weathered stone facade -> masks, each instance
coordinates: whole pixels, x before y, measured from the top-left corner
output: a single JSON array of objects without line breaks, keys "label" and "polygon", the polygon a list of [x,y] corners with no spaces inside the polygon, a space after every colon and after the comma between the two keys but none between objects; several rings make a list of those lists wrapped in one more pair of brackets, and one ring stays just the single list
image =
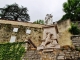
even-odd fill
[{"label": "weathered stone facade", "polygon": [[73,35],[72,37],[71,35],[71,39],[73,43],[73,44],[75,47],[76,48],[80,48],[80,35]]},{"label": "weathered stone facade", "polygon": [[[70,21],[70,19],[66,20],[65,20],[57,23],[59,33],[59,37],[58,40],[60,45],[62,46],[67,45],[72,46],[73,44],[71,38],[71,36],[73,36],[69,31],[70,26],[71,28],[71,23],[77,23],[78,24],[78,28],[80,28],[80,21]],[[78,38],[74,39],[77,40],[77,39]]]},{"label": "weathered stone facade", "polygon": [[[41,28],[45,25],[35,24],[22,22],[10,21],[4,20],[0,20],[0,43],[5,42],[9,42],[11,38],[11,36],[16,36],[16,40],[14,41],[19,42],[20,42],[24,41],[29,38],[33,41],[36,46],[38,46],[41,42],[42,37],[43,33],[42,35],[43,29]],[[27,28],[29,30],[31,30],[31,33],[30,34],[26,33]],[[18,28],[18,31],[17,32],[13,32],[14,27],[15,28]]]},{"label": "weathered stone facade", "polygon": [[62,46],[67,45],[71,46],[72,44],[72,42],[70,38],[71,38],[72,34],[68,31],[71,26],[71,21],[69,19],[61,22],[58,22],[57,27],[58,25],[59,36],[58,40],[60,45]]},{"label": "weathered stone facade", "polygon": [[[41,39],[43,39],[43,27],[44,25],[39,24],[35,24],[28,22],[24,23],[26,22],[20,22],[12,21],[4,20],[0,20],[0,40],[1,44],[3,42],[9,42],[11,37],[12,36],[16,36],[16,40],[14,41],[18,42],[23,41],[29,38],[30,38],[35,45],[38,46],[41,44]],[[71,38],[70,40],[71,35],[68,31],[68,30],[70,27],[70,22],[71,24],[70,20],[64,20],[66,21],[59,22],[57,25],[59,33],[59,36],[58,41],[61,46],[66,45],[71,45],[72,43]],[[28,29],[31,30],[31,33],[29,34],[26,33],[27,28]],[[13,32],[14,27],[15,28],[18,28],[18,32]]]},{"label": "weathered stone facade", "polygon": [[40,54],[38,51],[27,51],[27,53],[26,53],[24,58],[22,59],[27,60],[80,60],[80,52],[78,51],[73,50],[75,51],[67,50],[59,51],[61,50],[57,50],[54,52],[49,52]]},{"label": "weathered stone facade", "polygon": [[25,54],[24,58],[22,59],[27,60],[40,60],[41,59],[41,55],[37,52],[39,51],[27,51]]},{"label": "weathered stone facade", "polygon": [[[24,41],[29,38],[30,38],[33,43],[37,46],[39,46],[41,43],[41,39],[43,39],[43,27],[44,25],[39,24],[35,24],[27,22],[26,23],[24,22],[8,21],[6,20],[0,20],[0,43],[9,42],[10,42],[11,36],[16,36],[16,40],[14,41],[19,42],[20,42]],[[66,56],[66,59],[67,59],[66,55],[67,53],[65,55],[65,51],[64,50],[63,53],[64,54],[60,53],[60,50],[57,50],[47,53],[40,52],[43,54],[38,54],[38,51],[34,50],[35,51],[31,50],[33,51],[29,50],[31,51],[27,51],[25,54],[24,60],[28,60],[26,59],[31,60],[58,60],[60,59],[56,59],[60,56],[61,56],[61,54],[64,56],[64,59],[62,60],[64,60]],[[68,32],[69,27],[70,29],[70,24],[71,24],[70,20],[68,20],[58,23],[57,28],[58,26],[59,36],[58,41],[61,46],[68,45],[70,45],[71,47],[72,43],[71,39],[70,39],[72,35]],[[80,57],[79,53],[74,52],[76,53],[73,52],[75,51],[70,51],[69,50],[70,56],[67,56],[71,58],[72,56],[73,58],[72,54],[70,52],[75,53],[73,55],[75,55],[74,59],[75,59],[77,55],[77,58]],[[14,27],[15,28],[18,28],[18,32],[13,32]],[[31,33],[30,34],[26,33],[27,28],[29,30],[31,30]],[[66,51],[66,53],[67,52],[69,51]]]}]

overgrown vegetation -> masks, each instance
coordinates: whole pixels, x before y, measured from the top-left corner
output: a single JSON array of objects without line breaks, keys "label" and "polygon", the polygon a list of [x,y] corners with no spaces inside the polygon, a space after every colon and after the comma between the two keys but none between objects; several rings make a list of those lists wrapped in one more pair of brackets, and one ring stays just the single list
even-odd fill
[{"label": "overgrown vegetation", "polygon": [[75,50],[80,52],[80,47],[76,47]]},{"label": "overgrown vegetation", "polygon": [[4,26],[6,31],[9,32],[11,32],[12,28],[12,25],[10,24],[5,24],[5,26]]},{"label": "overgrown vegetation", "polygon": [[78,28],[78,24],[76,23],[71,23],[71,28],[69,28],[69,32],[74,35],[76,35],[80,34],[80,29]]},{"label": "overgrown vegetation", "polygon": [[17,42],[15,43],[10,43],[0,44],[0,60],[23,60],[21,59],[25,51],[25,48],[21,45],[25,43],[23,42]]}]

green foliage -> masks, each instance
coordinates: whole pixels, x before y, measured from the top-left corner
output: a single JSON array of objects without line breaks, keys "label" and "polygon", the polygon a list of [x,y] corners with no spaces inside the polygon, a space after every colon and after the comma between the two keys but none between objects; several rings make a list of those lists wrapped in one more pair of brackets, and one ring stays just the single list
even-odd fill
[{"label": "green foliage", "polygon": [[76,46],[75,50],[80,52],[80,46],[79,48],[77,47]]},{"label": "green foliage", "polygon": [[18,33],[22,33],[25,34],[26,27],[21,25],[20,27],[19,25]]},{"label": "green foliage", "polygon": [[23,42],[18,42],[16,43],[10,43],[0,44],[0,60],[21,60],[22,57],[25,51],[25,48],[21,45],[25,43]]},{"label": "green foliage", "polygon": [[72,23],[71,24],[71,28],[69,28],[69,32],[74,35],[76,35],[80,34],[80,29],[78,27],[77,22],[76,24]]},{"label": "green foliage", "polygon": [[28,13],[26,12],[28,11],[27,8],[22,6],[23,7],[19,7],[18,4],[14,3],[16,4],[6,5],[7,6],[1,9],[1,14],[0,15],[1,19],[11,20],[20,21],[24,21],[25,22],[30,20],[30,17]]},{"label": "green foliage", "polygon": [[38,21],[34,21],[33,23],[38,24],[44,24],[44,20],[36,20]]},{"label": "green foliage", "polygon": [[5,24],[5,26],[4,26],[6,31],[9,32],[11,32],[12,28],[12,25],[10,24]]},{"label": "green foliage", "polygon": [[63,11],[67,14],[63,15],[64,16],[60,19],[62,20],[71,19],[71,21],[79,20],[80,18],[80,0],[66,0],[68,1],[64,3],[63,6]]}]

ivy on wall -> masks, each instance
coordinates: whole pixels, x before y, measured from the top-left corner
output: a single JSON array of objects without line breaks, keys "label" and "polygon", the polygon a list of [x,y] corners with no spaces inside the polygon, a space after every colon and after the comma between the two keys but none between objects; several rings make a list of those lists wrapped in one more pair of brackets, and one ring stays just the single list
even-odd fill
[{"label": "ivy on wall", "polygon": [[13,43],[10,43],[0,44],[0,60],[23,60],[21,59],[24,53],[25,53],[25,48],[21,45],[26,43],[23,42],[17,42]]},{"label": "ivy on wall", "polygon": [[21,25],[20,27],[19,25],[19,29],[18,32],[22,32],[25,33],[26,27]]},{"label": "ivy on wall", "polygon": [[5,24],[5,27],[6,31],[10,32],[12,28],[12,25],[10,24]]},{"label": "ivy on wall", "polygon": [[80,34],[80,29],[78,28],[78,24],[76,23],[71,23],[71,28],[69,28],[69,32],[74,35],[76,35]]}]

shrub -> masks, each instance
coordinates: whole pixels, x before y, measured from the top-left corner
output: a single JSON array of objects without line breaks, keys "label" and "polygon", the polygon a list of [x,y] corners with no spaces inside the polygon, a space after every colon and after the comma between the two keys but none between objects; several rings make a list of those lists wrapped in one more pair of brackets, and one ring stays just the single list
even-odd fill
[{"label": "shrub", "polygon": [[21,42],[18,43],[19,42],[17,42],[15,43],[10,43],[0,44],[0,60],[21,60],[22,57],[25,52],[25,48],[21,45],[25,43]]},{"label": "shrub", "polygon": [[80,29],[78,28],[78,24],[76,23],[71,23],[71,28],[69,28],[69,32],[74,35],[76,35],[80,34]]},{"label": "shrub", "polygon": [[76,51],[80,51],[80,47],[78,48],[77,46],[75,49]]}]

